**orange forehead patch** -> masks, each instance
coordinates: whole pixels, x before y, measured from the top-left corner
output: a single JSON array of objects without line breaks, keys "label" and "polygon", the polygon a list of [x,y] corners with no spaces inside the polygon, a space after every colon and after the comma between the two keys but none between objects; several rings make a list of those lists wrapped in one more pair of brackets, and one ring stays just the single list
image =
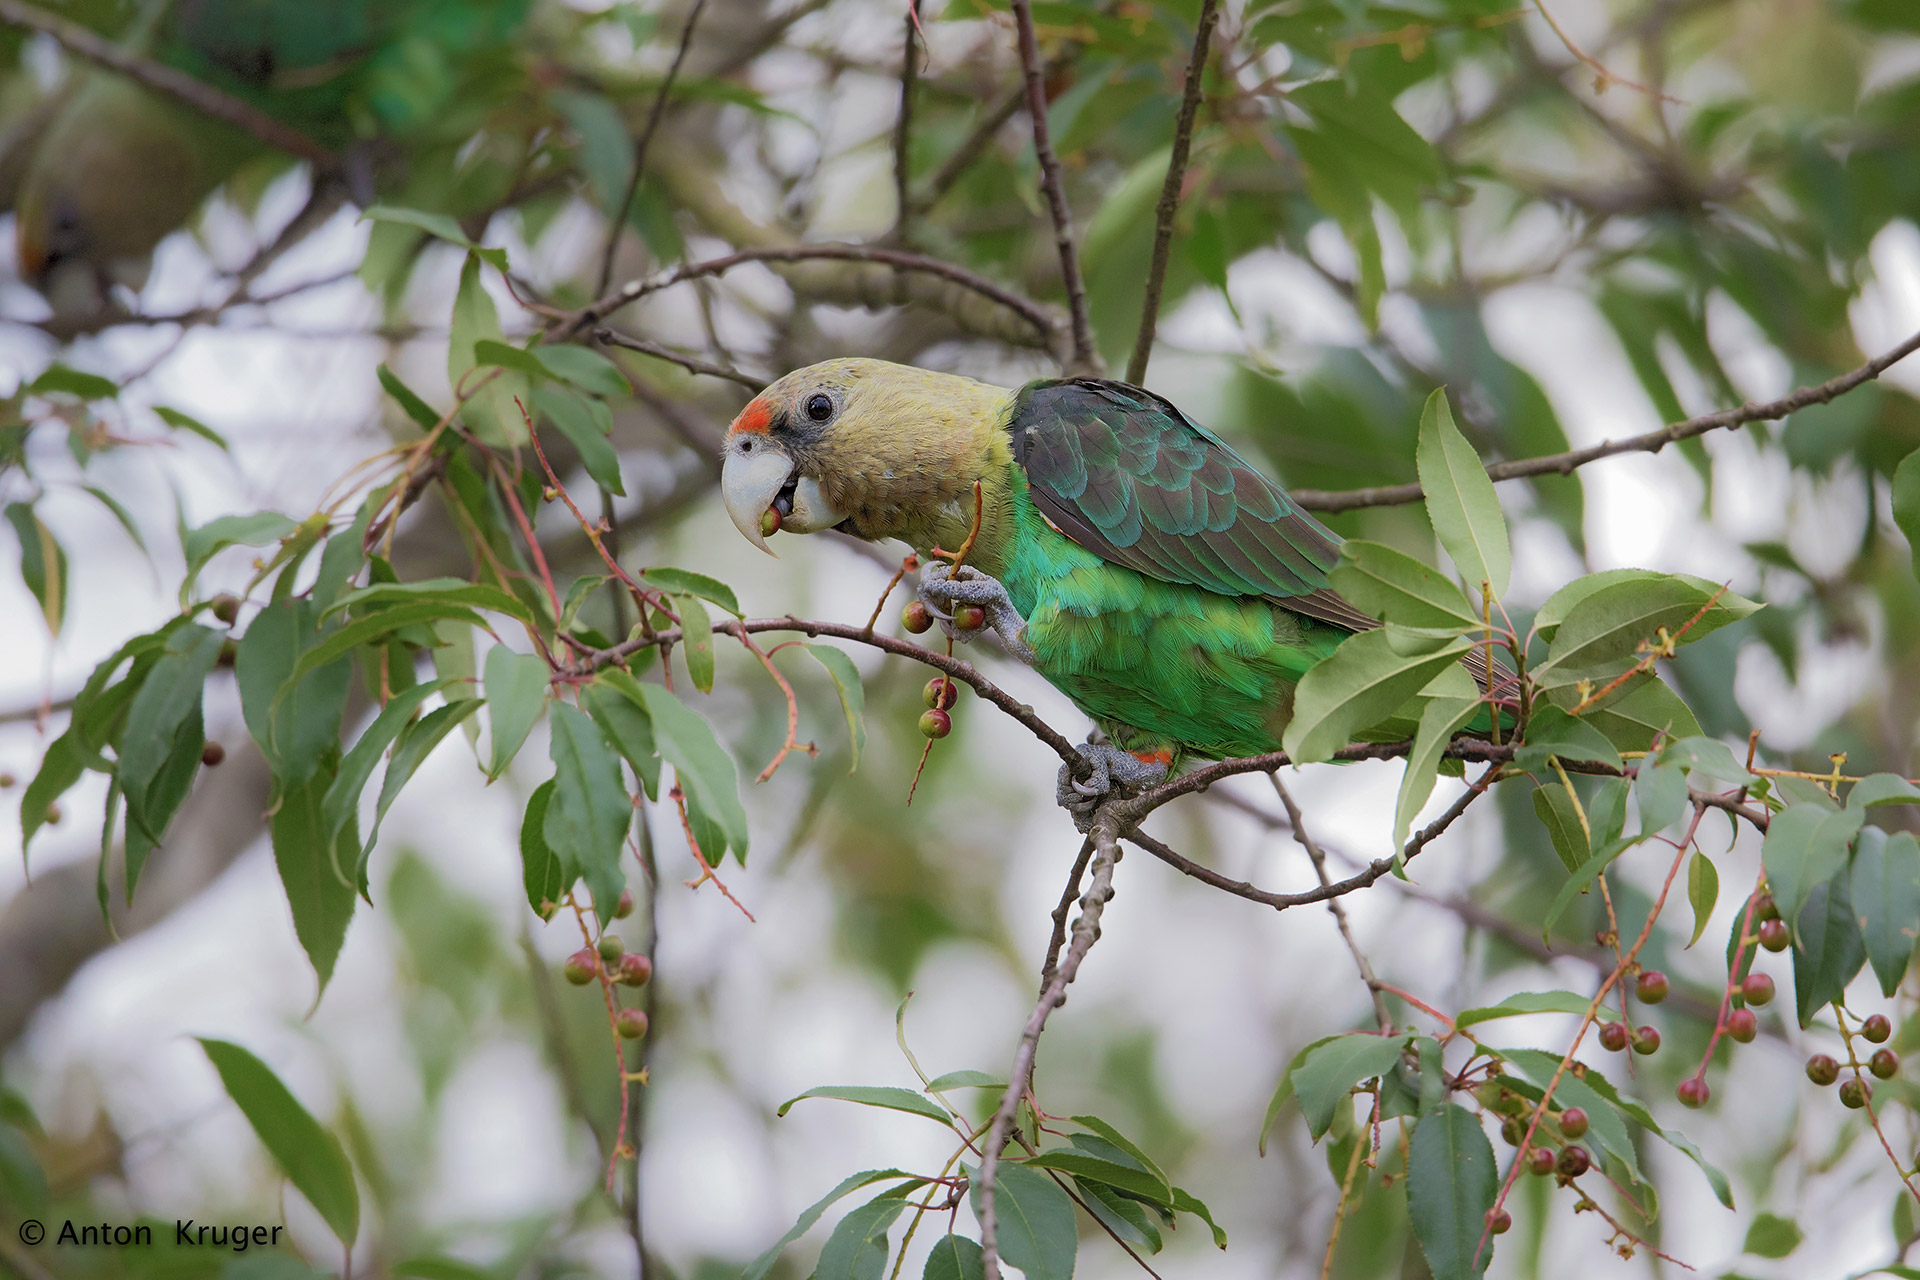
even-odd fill
[{"label": "orange forehead patch", "polygon": [[757,397],[742,410],[731,425],[729,435],[743,432],[764,433],[769,429],[772,415],[769,407]]}]

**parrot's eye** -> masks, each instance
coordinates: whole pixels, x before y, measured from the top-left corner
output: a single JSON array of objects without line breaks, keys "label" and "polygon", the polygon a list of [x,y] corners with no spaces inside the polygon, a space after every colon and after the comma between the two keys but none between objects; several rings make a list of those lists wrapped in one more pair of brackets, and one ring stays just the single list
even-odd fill
[{"label": "parrot's eye", "polygon": [[807,402],[805,408],[810,419],[816,422],[825,422],[832,416],[834,407],[831,398],[824,394],[815,393]]}]

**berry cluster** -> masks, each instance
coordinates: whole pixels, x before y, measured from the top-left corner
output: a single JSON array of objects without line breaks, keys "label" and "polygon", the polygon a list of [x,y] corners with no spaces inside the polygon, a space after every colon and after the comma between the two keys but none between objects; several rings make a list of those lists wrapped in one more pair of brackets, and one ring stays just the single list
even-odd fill
[{"label": "berry cluster", "polygon": [[[1851,1109],[1861,1109],[1871,1102],[1872,1086],[1861,1074],[1862,1068],[1878,1079],[1887,1080],[1898,1074],[1901,1062],[1897,1053],[1888,1048],[1877,1049],[1863,1065],[1853,1054],[1849,1037],[1849,1061],[1846,1065],[1854,1073],[1840,1085],[1838,1093],[1842,1104]],[[1810,1082],[1823,1087],[1833,1085],[1840,1077],[1843,1067],[1832,1055],[1821,1053],[1808,1058],[1805,1070]],[[1891,1022],[1883,1015],[1875,1014],[1865,1019],[1857,1031],[1860,1036],[1872,1044],[1884,1044],[1892,1034]]]},{"label": "berry cluster", "polygon": [[[957,700],[959,687],[950,677],[940,676],[929,681],[922,693],[928,709],[920,718],[918,724],[920,732],[930,740],[947,737],[952,728],[951,710]],[[924,602],[912,601],[903,608],[902,621],[906,631],[915,634],[923,634],[933,626],[934,615]],[[986,625],[986,612],[980,605],[962,604],[955,607],[951,620],[956,629],[968,632],[978,631]]]},{"label": "berry cluster", "polygon": [[[566,959],[561,970],[566,981],[575,986],[585,986],[599,980],[609,984],[637,988],[645,985],[652,976],[653,966],[649,957],[643,954],[626,952],[622,940],[616,935],[603,933],[595,945],[581,948]],[[648,1028],[647,1014],[639,1008],[619,1008],[614,1017],[614,1028],[625,1039],[636,1039],[645,1035]],[[616,920],[632,916],[635,904],[632,892],[624,889],[614,912]]]}]

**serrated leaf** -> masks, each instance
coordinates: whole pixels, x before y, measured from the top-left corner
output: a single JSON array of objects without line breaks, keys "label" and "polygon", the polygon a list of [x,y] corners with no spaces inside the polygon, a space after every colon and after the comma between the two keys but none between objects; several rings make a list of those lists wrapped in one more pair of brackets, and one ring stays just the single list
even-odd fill
[{"label": "serrated leaf", "polygon": [[1337,1106],[1346,1098],[1354,1086],[1393,1069],[1410,1040],[1404,1036],[1385,1037],[1366,1033],[1353,1033],[1334,1037],[1312,1049],[1288,1075],[1310,1131],[1316,1142],[1329,1130]]},{"label": "serrated leaf", "polygon": [[929,1252],[921,1280],[984,1280],[984,1264],[982,1247],[971,1239],[950,1233],[935,1243]]},{"label": "serrated leaf", "polygon": [[1430,394],[1422,413],[1416,451],[1416,464],[1430,519],[1441,542],[1472,591],[1486,581],[1496,599],[1505,594],[1510,574],[1510,550],[1506,526],[1495,490],[1481,460],[1454,423],[1444,387]]},{"label": "serrated leaf", "polygon": [[[690,800],[717,824],[729,846],[744,864],[748,846],[748,822],[738,792],[738,775],[733,759],[719,743],[708,723],[661,686],[635,683],[652,721],[656,743],[661,755],[674,766],[677,779]],[[714,850],[710,852],[716,863],[723,850]]]},{"label": "serrated leaf", "polygon": [[[1003,1261],[1021,1270],[1027,1280],[1071,1280],[1077,1249],[1077,1229],[1073,1205],[1065,1191],[1044,1174],[1011,1163],[1001,1163],[996,1172],[995,1199],[999,1255]],[[977,1219],[981,1213],[981,1188],[978,1176],[969,1178],[971,1204]]]},{"label": "serrated leaf", "polygon": [[193,585],[199,573],[216,553],[234,545],[263,546],[278,542],[299,527],[297,522],[278,512],[261,512],[250,515],[234,515],[219,517],[185,534],[182,539],[182,549],[187,563],[186,574],[179,592],[180,603],[184,607],[191,598]]},{"label": "serrated leaf", "polygon": [[829,1206],[852,1191],[879,1181],[899,1179],[918,1186],[922,1180],[916,1176],[899,1169],[866,1170],[849,1176],[803,1212],[790,1230],[751,1263],[743,1274],[742,1280],[763,1280],[770,1273],[784,1248],[810,1230]]},{"label": "serrated leaf", "polygon": [[547,842],[578,867],[594,900],[595,909],[603,927],[610,919],[625,880],[622,863],[625,840],[633,820],[633,804],[621,777],[615,753],[591,718],[576,707],[557,702],[549,708],[550,754],[555,766],[555,788],[544,828]]},{"label": "serrated leaf", "polygon": [[1590,998],[1571,992],[1557,991],[1517,993],[1493,1005],[1463,1010],[1455,1019],[1456,1026],[1465,1027],[1501,1018],[1543,1013],[1556,1013],[1584,1015],[1591,1003]]},{"label": "serrated leaf", "polygon": [[504,645],[497,645],[488,651],[484,666],[484,684],[490,724],[489,765],[485,772],[490,780],[498,778],[518,752],[546,706],[550,674],[545,661],[537,655],[519,653]]},{"label": "serrated leaf", "polygon": [[1446,630],[1461,634],[1482,626],[1477,608],[1465,597],[1460,588],[1429,565],[1381,543],[1350,539],[1340,544],[1340,560],[1328,574],[1334,589],[1360,610],[1380,620],[1412,628]]},{"label": "serrated leaf", "polygon": [[949,1124],[953,1117],[941,1106],[917,1092],[903,1088],[879,1086],[820,1086],[806,1091],[783,1103],[776,1111],[776,1116],[784,1117],[798,1101],[811,1098],[833,1099],[900,1111],[925,1117],[943,1124]]},{"label": "serrated leaf", "polygon": [[554,787],[553,779],[540,784],[531,794],[524,813],[519,840],[522,859],[523,884],[530,907],[543,921],[551,918],[575,877],[560,857],[547,843],[544,834],[546,817]]},{"label": "serrated leaf", "polygon": [[343,1245],[351,1247],[358,1233],[359,1201],[353,1170],[338,1139],[326,1131],[298,1101],[267,1065],[247,1050],[230,1042],[202,1037],[198,1041],[216,1069],[227,1092],[245,1116],[265,1148],[296,1188],[307,1198]]},{"label": "serrated leaf", "polygon": [[848,729],[851,761],[849,772],[857,770],[866,735],[864,723],[864,687],[858,670],[850,656],[840,649],[824,644],[807,644],[800,646],[823,667],[834,684]]},{"label": "serrated leaf", "polygon": [[726,584],[707,575],[679,568],[664,567],[642,570],[642,576],[651,585],[670,592],[697,596],[718,605],[736,617],[743,616],[734,591]]},{"label": "serrated leaf", "polygon": [[1689,949],[1699,941],[1717,900],[1719,881],[1717,871],[1712,862],[1696,849],[1689,862],[1688,873],[1688,898],[1694,914],[1694,929],[1688,945]]},{"label": "serrated leaf", "polygon": [[1859,835],[1851,873],[1850,895],[1870,962],[1885,996],[1893,997],[1911,962],[1920,925],[1920,842],[1911,832],[1886,833],[1877,828],[1863,828]]},{"label": "serrated leaf", "polygon": [[1482,1274],[1491,1258],[1493,1241],[1486,1235],[1486,1216],[1493,1206],[1499,1180],[1494,1154],[1476,1116],[1451,1102],[1430,1113],[1415,1127],[1409,1150],[1406,1176],[1409,1218],[1434,1280],[1469,1280]]},{"label": "serrated leaf", "polygon": [[1796,1008],[1802,1028],[1808,1027],[1821,1008],[1840,997],[1867,960],[1865,941],[1850,898],[1850,875],[1844,865],[1829,879],[1812,887],[1795,917],[1786,917],[1794,921],[1793,949]]},{"label": "serrated leaf", "polygon": [[534,410],[545,417],[574,447],[579,454],[582,466],[597,485],[615,495],[625,496],[618,453],[610,441],[611,416],[603,403],[585,398],[566,387],[543,386],[533,391]]},{"label": "serrated leaf", "polygon": [[1421,654],[1396,653],[1385,628],[1355,634],[1306,672],[1296,689],[1293,715],[1284,732],[1283,745],[1296,764],[1326,760],[1360,733],[1390,716],[1472,648],[1469,642],[1460,639]]},{"label": "serrated leaf", "polygon": [[1817,886],[1829,880],[1847,865],[1849,845],[1862,826],[1861,809],[1831,810],[1815,804],[1794,804],[1772,817],[1763,843],[1762,856],[1768,884],[1783,919],[1794,924]]},{"label": "serrated leaf", "polygon": [[881,1280],[889,1252],[887,1234],[892,1224],[907,1206],[903,1197],[890,1191],[848,1212],[837,1225],[823,1247],[811,1280]]}]

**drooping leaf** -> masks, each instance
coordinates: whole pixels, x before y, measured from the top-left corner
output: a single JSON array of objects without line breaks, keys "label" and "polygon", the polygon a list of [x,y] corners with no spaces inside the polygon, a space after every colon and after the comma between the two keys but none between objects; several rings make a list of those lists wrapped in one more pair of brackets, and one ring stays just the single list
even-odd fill
[{"label": "drooping leaf", "polygon": [[1639,843],[1643,837],[1629,837],[1615,840],[1595,850],[1590,857],[1577,868],[1549,905],[1542,924],[1542,938],[1549,941],[1552,927],[1577,895],[1585,891],[1613,860]]},{"label": "drooping leaf", "polygon": [[675,595],[673,599],[681,622],[683,654],[694,686],[703,693],[712,692],[715,675],[715,659],[710,616],[698,597],[687,595]]},{"label": "drooping leaf", "polygon": [[777,1116],[785,1116],[790,1108],[801,1100],[811,1098],[827,1098],[853,1102],[865,1105],[901,1111],[931,1119],[942,1124],[949,1124],[953,1117],[943,1108],[918,1092],[902,1088],[879,1086],[821,1086],[806,1091],[782,1104],[776,1111]]},{"label": "drooping leaf", "polygon": [[614,747],[631,765],[650,798],[658,799],[660,763],[651,720],[637,681],[618,669],[604,669],[593,682],[580,690],[579,703],[592,717]]},{"label": "drooping leaf", "polygon": [[1125,1196],[1104,1183],[1074,1179],[1073,1184],[1083,1207],[1104,1227],[1130,1246],[1157,1254],[1165,1246],[1156,1210],[1141,1201]]},{"label": "drooping leaf", "polygon": [[667,567],[645,569],[642,574],[648,584],[670,592],[697,596],[719,606],[736,617],[742,616],[736,595],[732,589],[724,583],[707,575],[687,570]]},{"label": "drooping leaf", "polygon": [[1920,927],[1920,842],[1911,832],[1888,833],[1869,827],[1861,830],[1853,863],[1849,897],[1859,917],[1864,946],[1884,994],[1892,998],[1910,965]]},{"label": "drooping leaf", "polygon": [[1334,1036],[1327,1036],[1308,1043],[1297,1050],[1287,1066],[1282,1072],[1268,1105],[1257,1141],[1258,1154],[1264,1158],[1267,1140],[1284,1106],[1295,1094],[1294,1074],[1314,1051],[1338,1038]]},{"label": "drooping leaf", "polygon": [[1794,804],[1772,817],[1763,845],[1763,861],[1769,886],[1783,920],[1795,923],[1817,886],[1829,880],[1847,864],[1849,844],[1862,826],[1862,810],[1830,810],[1816,804]]},{"label": "drooping leaf", "polygon": [[1315,1046],[1288,1075],[1313,1138],[1318,1142],[1331,1125],[1336,1107],[1344,1100],[1355,1085],[1393,1069],[1408,1044],[1407,1037],[1355,1033],[1338,1036]]},{"label": "drooping leaf", "polygon": [[27,393],[32,395],[67,394],[85,400],[116,399],[121,388],[112,379],[95,374],[83,372],[59,363],[52,363],[26,386]]},{"label": "drooping leaf", "polygon": [[323,799],[335,776],[331,761],[321,761],[305,780],[282,789],[270,822],[271,841],[277,868],[291,909],[296,935],[314,968],[322,994],[329,982],[355,908],[357,864],[361,853],[356,824],[351,815],[336,836],[329,834]]},{"label": "drooping leaf", "polygon": [[1425,704],[1408,758],[1396,802],[1393,841],[1397,869],[1414,821],[1432,794],[1442,757],[1453,736],[1471,720],[1482,703],[1478,698],[1458,697],[1454,698],[1434,697]]},{"label": "drooping leaf", "polygon": [[881,1280],[889,1252],[888,1230],[907,1205],[905,1197],[890,1190],[878,1197],[852,1210],[842,1218],[824,1246],[813,1273],[813,1280]]},{"label": "drooping leaf", "polygon": [[625,879],[622,863],[626,835],[633,821],[633,805],[619,771],[618,757],[592,719],[577,708],[556,701],[549,710],[550,753],[555,766],[555,787],[545,823],[546,842],[578,867],[594,900],[595,909],[603,926],[610,920]]},{"label": "drooping leaf", "polygon": [[569,383],[590,395],[616,399],[625,398],[631,394],[632,388],[617,366],[603,355],[585,346],[549,343],[531,348],[531,354],[544,368],[548,375]]},{"label": "drooping leaf", "polygon": [[921,1280],[984,1280],[983,1248],[974,1240],[953,1234],[949,1234],[936,1241],[928,1254]]},{"label": "drooping leaf", "polygon": [[379,383],[414,423],[424,431],[433,431],[439,424],[441,415],[435,412],[422,398],[403,383],[386,364],[382,363],[376,368]]},{"label": "drooping leaf", "polygon": [[1495,490],[1477,454],[1454,423],[1444,389],[1434,390],[1422,412],[1416,452],[1416,464],[1430,519],[1444,547],[1472,591],[1487,583],[1496,600],[1506,592],[1511,566],[1507,529]]},{"label": "drooping leaf", "polygon": [[200,572],[215,554],[231,546],[240,545],[258,547],[278,542],[298,528],[297,522],[278,512],[262,512],[254,514],[222,516],[184,534],[181,547],[187,563],[186,574],[178,595],[183,608],[191,598],[193,586]]},{"label": "drooping leaf", "polygon": [[40,608],[41,616],[50,633],[57,636],[63,626],[69,592],[68,561],[64,550],[30,505],[17,502],[7,505],[5,513],[19,540],[21,579]]},{"label": "drooping leaf", "polygon": [[1171,1207],[1172,1195],[1170,1185],[1148,1173],[1132,1166],[1068,1148],[1056,1148],[1027,1158],[1023,1163],[1028,1168],[1050,1169],[1069,1174],[1078,1179],[1096,1182],[1140,1196],[1167,1207]]},{"label": "drooping leaf", "polygon": [[480,366],[475,355],[475,345],[482,340],[502,341],[504,337],[495,305],[481,281],[481,251],[470,252],[461,273],[452,312],[448,349],[448,376],[456,394],[467,396],[459,415],[482,443],[498,448],[525,444],[527,432],[521,408],[527,403],[531,393],[524,373]]},{"label": "drooping leaf", "polygon": [[582,465],[597,485],[618,496],[625,496],[618,453],[608,438],[612,416],[601,401],[587,399],[567,387],[541,386],[533,392],[533,405],[578,451]]},{"label": "drooping leaf", "polygon": [[[996,1170],[995,1201],[999,1257],[1019,1270],[1030,1280],[1071,1280],[1077,1249],[1077,1231],[1074,1206],[1064,1191],[1046,1175],[1016,1164],[1002,1162]],[[977,1219],[981,1213],[981,1187],[978,1175],[970,1177],[970,1200]]]},{"label": "drooping leaf", "polygon": [[202,1037],[198,1040],[220,1076],[227,1093],[239,1107],[267,1151],[298,1190],[307,1198],[343,1245],[351,1247],[358,1233],[359,1199],[352,1168],[338,1139],[324,1129],[293,1095],[267,1065],[249,1051],[231,1042]]},{"label": "drooping leaf", "polygon": [[1687,778],[1679,769],[1645,760],[1637,771],[1633,792],[1640,818],[1642,833],[1650,835],[1663,832],[1678,822],[1685,812],[1688,798]]},{"label": "drooping leaf", "polygon": [[849,772],[857,770],[866,735],[864,720],[864,689],[859,672],[852,659],[843,651],[826,644],[805,644],[800,647],[819,662],[833,682],[848,729],[851,761]]},{"label": "drooping leaf", "polygon": [[1397,653],[1385,628],[1354,634],[1331,654],[1308,670],[1296,689],[1294,713],[1283,734],[1283,745],[1296,764],[1326,760],[1358,734],[1390,716],[1443,671],[1455,664],[1472,646],[1461,639],[1421,653]]},{"label": "drooping leaf", "polygon": [[1719,881],[1717,872],[1712,862],[1697,849],[1688,862],[1688,898],[1694,914],[1694,928],[1688,945],[1689,949],[1699,941],[1717,900]]},{"label": "drooping leaf", "polygon": [[[723,833],[727,844],[744,863],[748,845],[748,824],[739,796],[737,772],[732,758],[719,743],[707,722],[659,685],[635,684],[650,715],[659,752],[675,768],[676,777],[690,800],[713,819]],[[713,857],[717,860],[722,850],[712,850]]]},{"label": "drooping leaf", "polygon": [[1413,1131],[1406,1168],[1408,1208],[1414,1234],[1435,1280],[1469,1280],[1482,1274],[1491,1258],[1492,1242],[1486,1230],[1486,1218],[1493,1206],[1499,1178],[1494,1153],[1476,1116],[1451,1102],[1423,1118]]},{"label": "drooping leaf", "polygon": [[50,806],[79,781],[86,769],[75,742],[77,728],[71,727],[48,745],[38,770],[23,792],[20,809],[22,859],[36,831],[46,824]]},{"label": "drooping leaf", "polygon": [[431,712],[417,722],[404,727],[391,755],[376,804],[374,823],[358,853],[358,881],[364,891],[367,862],[376,846],[380,828],[389,809],[405,785],[447,734],[471,717],[482,705],[478,699],[456,699]]},{"label": "drooping leaf", "polygon": [[1384,544],[1354,539],[1341,543],[1339,562],[1328,574],[1333,587],[1354,606],[1376,618],[1408,628],[1436,629],[1458,634],[1470,631],[1482,625],[1477,607],[1466,599],[1459,587],[1427,564]]},{"label": "drooping leaf", "polygon": [[427,698],[444,689],[452,682],[443,679],[410,687],[394,696],[343,757],[339,769],[324,798],[323,805],[329,836],[337,836],[350,816],[356,814],[360,796],[380,759],[411,721]]},{"label": "drooping leaf", "polygon": [[1867,960],[1865,942],[1850,899],[1850,874],[1843,865],[1831,878],[1812,887],[1794,920],[1794,943],[1793,948],[1796,1007],[1801,1027],[1807,1027],[1823,1006],[1840,997]]},{"label": "drooping leaf", "polygon": [[341,721],[352,676],[351,663],[342,657],[312,668],[297,680],[292,674],[306,656],[325,641],[319,626],[319,609],[307,600],[292,598],[272,603],[254,617],[238,647],[234,669],[247,727],[283,785],[294,787],[310,775],[324,752],[337,747]]},{"label": "drooping leaf", "polygon": [[519,840],[522,859],[523,883],[529,905],[543,920],[552,918],[574,877],[560,857],[545,840],[545,822],[554,787],[553,779],[540,784],[531,794],[524,813]]},{"label": "drooping leaf", "polygon": [[850,1175],[802,1213],[791,1229],[750,1264],[743,1274],[742,1280],[765,1280],[785,1247],[809,1231],[829,1206],[852,1191],[879,1181],[898,1179],[918,1186],[921,1180],[899,1168],[864,1171]]},{"label": "drooping leaf", "polygon": [[486,772],[489,780],[498,778],[518,752],[546,705],[550,673],[544,660],[536,655],[518,653],[504,645],[497,645],[488,651],[484,666],[484,685],[490,725],[490,762]]},{"label": "drooping leaf", "polygon": [[225,638],[219,633],[193,623],[175,630],[130,705],[120,742],[118,776],[126,805],[127,821],[153,843],[160,842],[197,769],[204,740],[201,715],[203,685],[213,670]]},{"label": "drooping leaf", "polygon": [[1554,782],[1539,787],[1532,793],[1532,802],[1536,815],[1546,829],[1554,849],[1569,872],[1577,872],[1588,860],[1591,844],[1574,797],[1560,783]]},{"label": "drooping leaf", "polygon": [[1915,450],[1904,457],[1894,472],[1892,484],[1892,509],[1895,522],[1908,541],[1915,574],[1920,577],[1920,450]]}]

